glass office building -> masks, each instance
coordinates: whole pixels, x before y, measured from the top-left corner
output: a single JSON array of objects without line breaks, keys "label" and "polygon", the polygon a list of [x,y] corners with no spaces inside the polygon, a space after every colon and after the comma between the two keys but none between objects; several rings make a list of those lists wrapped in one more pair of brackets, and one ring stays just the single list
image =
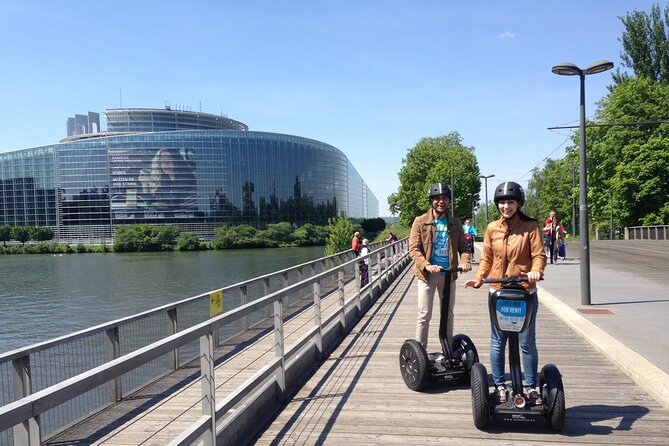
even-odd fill
[{"label": "glass office building", "polygon": [[247,224],[263,229],[267,224],[286,221],[298,226],[307,223],[326,225],[329,217],[340,215],[356,218],[378,218],[378,201],[345,155],[338,149],[322,142],[291,135],[249,131],[245,124],[223,116],[167,109],[106,109],[107,131],[73,135],[56,144],[0,154],[0,223],[15,226],[51,226],[60,242],[70,243],[112,241],[115,228],[119,225],[138,223],[177,225],[207,241],[212,237],[216,226]]}]

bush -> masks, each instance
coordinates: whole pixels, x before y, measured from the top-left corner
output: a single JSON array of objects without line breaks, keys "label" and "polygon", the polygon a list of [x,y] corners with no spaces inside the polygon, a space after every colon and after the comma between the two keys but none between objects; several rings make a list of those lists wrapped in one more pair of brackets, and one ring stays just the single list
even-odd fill
[{"label": "bush", "polygon": [[176,244],[176,249],[180,251],[192,251],[199,250],[203,249],[203,245],[195,235],[189,232],[182,232],[179,237]]}]

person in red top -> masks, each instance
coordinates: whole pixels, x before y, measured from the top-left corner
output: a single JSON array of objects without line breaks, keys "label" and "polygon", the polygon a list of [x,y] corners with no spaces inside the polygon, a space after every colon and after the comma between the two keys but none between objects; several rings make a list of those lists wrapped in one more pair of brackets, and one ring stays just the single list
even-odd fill
[{"label": "person in red top", "polygon": [[[547,257],[548,257],[550,253],[549,249],[550,237],[550,231],[543,230],[544,236],[544,244]],[[552,223],[553,219],[556,215],[556,211],[550,211],[549,215],[545,220],[544,224],[544,228]]]},{"label": "person in red top", "polygon": [[357,258],[360,254],[361,247],[360,234],[359,232],[355,232],[354,236],[352,240],[352,250]]},{"label": "person in red top", "polygon": [[563,225],[560,222],[557,216],[553,216],[552,221],[545,225],[543,229],[544,234],[548,234],[547,252],[551,263],[557,262],[560,244],[564,243],[565,237],[567,236],[567,232]]}]

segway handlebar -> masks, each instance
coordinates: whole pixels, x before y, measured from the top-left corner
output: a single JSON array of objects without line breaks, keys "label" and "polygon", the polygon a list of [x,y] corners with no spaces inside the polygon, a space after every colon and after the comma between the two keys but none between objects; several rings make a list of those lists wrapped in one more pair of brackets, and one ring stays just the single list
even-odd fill
[{"label": "segway handlebar", "polygon": [[447,272],[451,273],[456,272],[461,272],[463,271],[461,267],[453,268],[451,268],[447,269],[442,267],[439,269],[443,272]]},{"label": "segway handlebar", "polygon": [[[487,278],[483,279],[483,283],[498,283],[507,284],[527,282],[529,281],[527,277],[525,276],[520,276],[518,277],[493,278]],[[543,280],[543,277],[540,279],[538,280]]]}]

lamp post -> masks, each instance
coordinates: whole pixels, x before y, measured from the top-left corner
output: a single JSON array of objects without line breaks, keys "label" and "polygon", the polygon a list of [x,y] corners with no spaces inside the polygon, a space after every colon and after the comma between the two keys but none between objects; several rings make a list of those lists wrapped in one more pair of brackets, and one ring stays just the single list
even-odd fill
[{"label": "lamp post", "polygon": [[579,198],[580,261],[581,289],[581,305],[591,305],[590,267],[589,250],[589,232],[588,211],[587,190],[588,192],[587,179],[586,146],[585,117],[585,76],[600,73],[608,70],[614,67],[613,62],[603,60],[595,62],[585,69],[580,68],[574,64],[569,62],[564,62],[554,66],[552,72],[559,75],[570,76],[578,75],[580,79],[580,135]]},{"label": "lamp post", "polygon": [[496,176],[493,174],[485,176],[483,175],[479,175],[479,178],[483,178],[484,180],[485,186],[485,218],[486,216],[485,224],[487,229],[488,221],[489,217],[488,216],[488,194],[487,179]]}]

